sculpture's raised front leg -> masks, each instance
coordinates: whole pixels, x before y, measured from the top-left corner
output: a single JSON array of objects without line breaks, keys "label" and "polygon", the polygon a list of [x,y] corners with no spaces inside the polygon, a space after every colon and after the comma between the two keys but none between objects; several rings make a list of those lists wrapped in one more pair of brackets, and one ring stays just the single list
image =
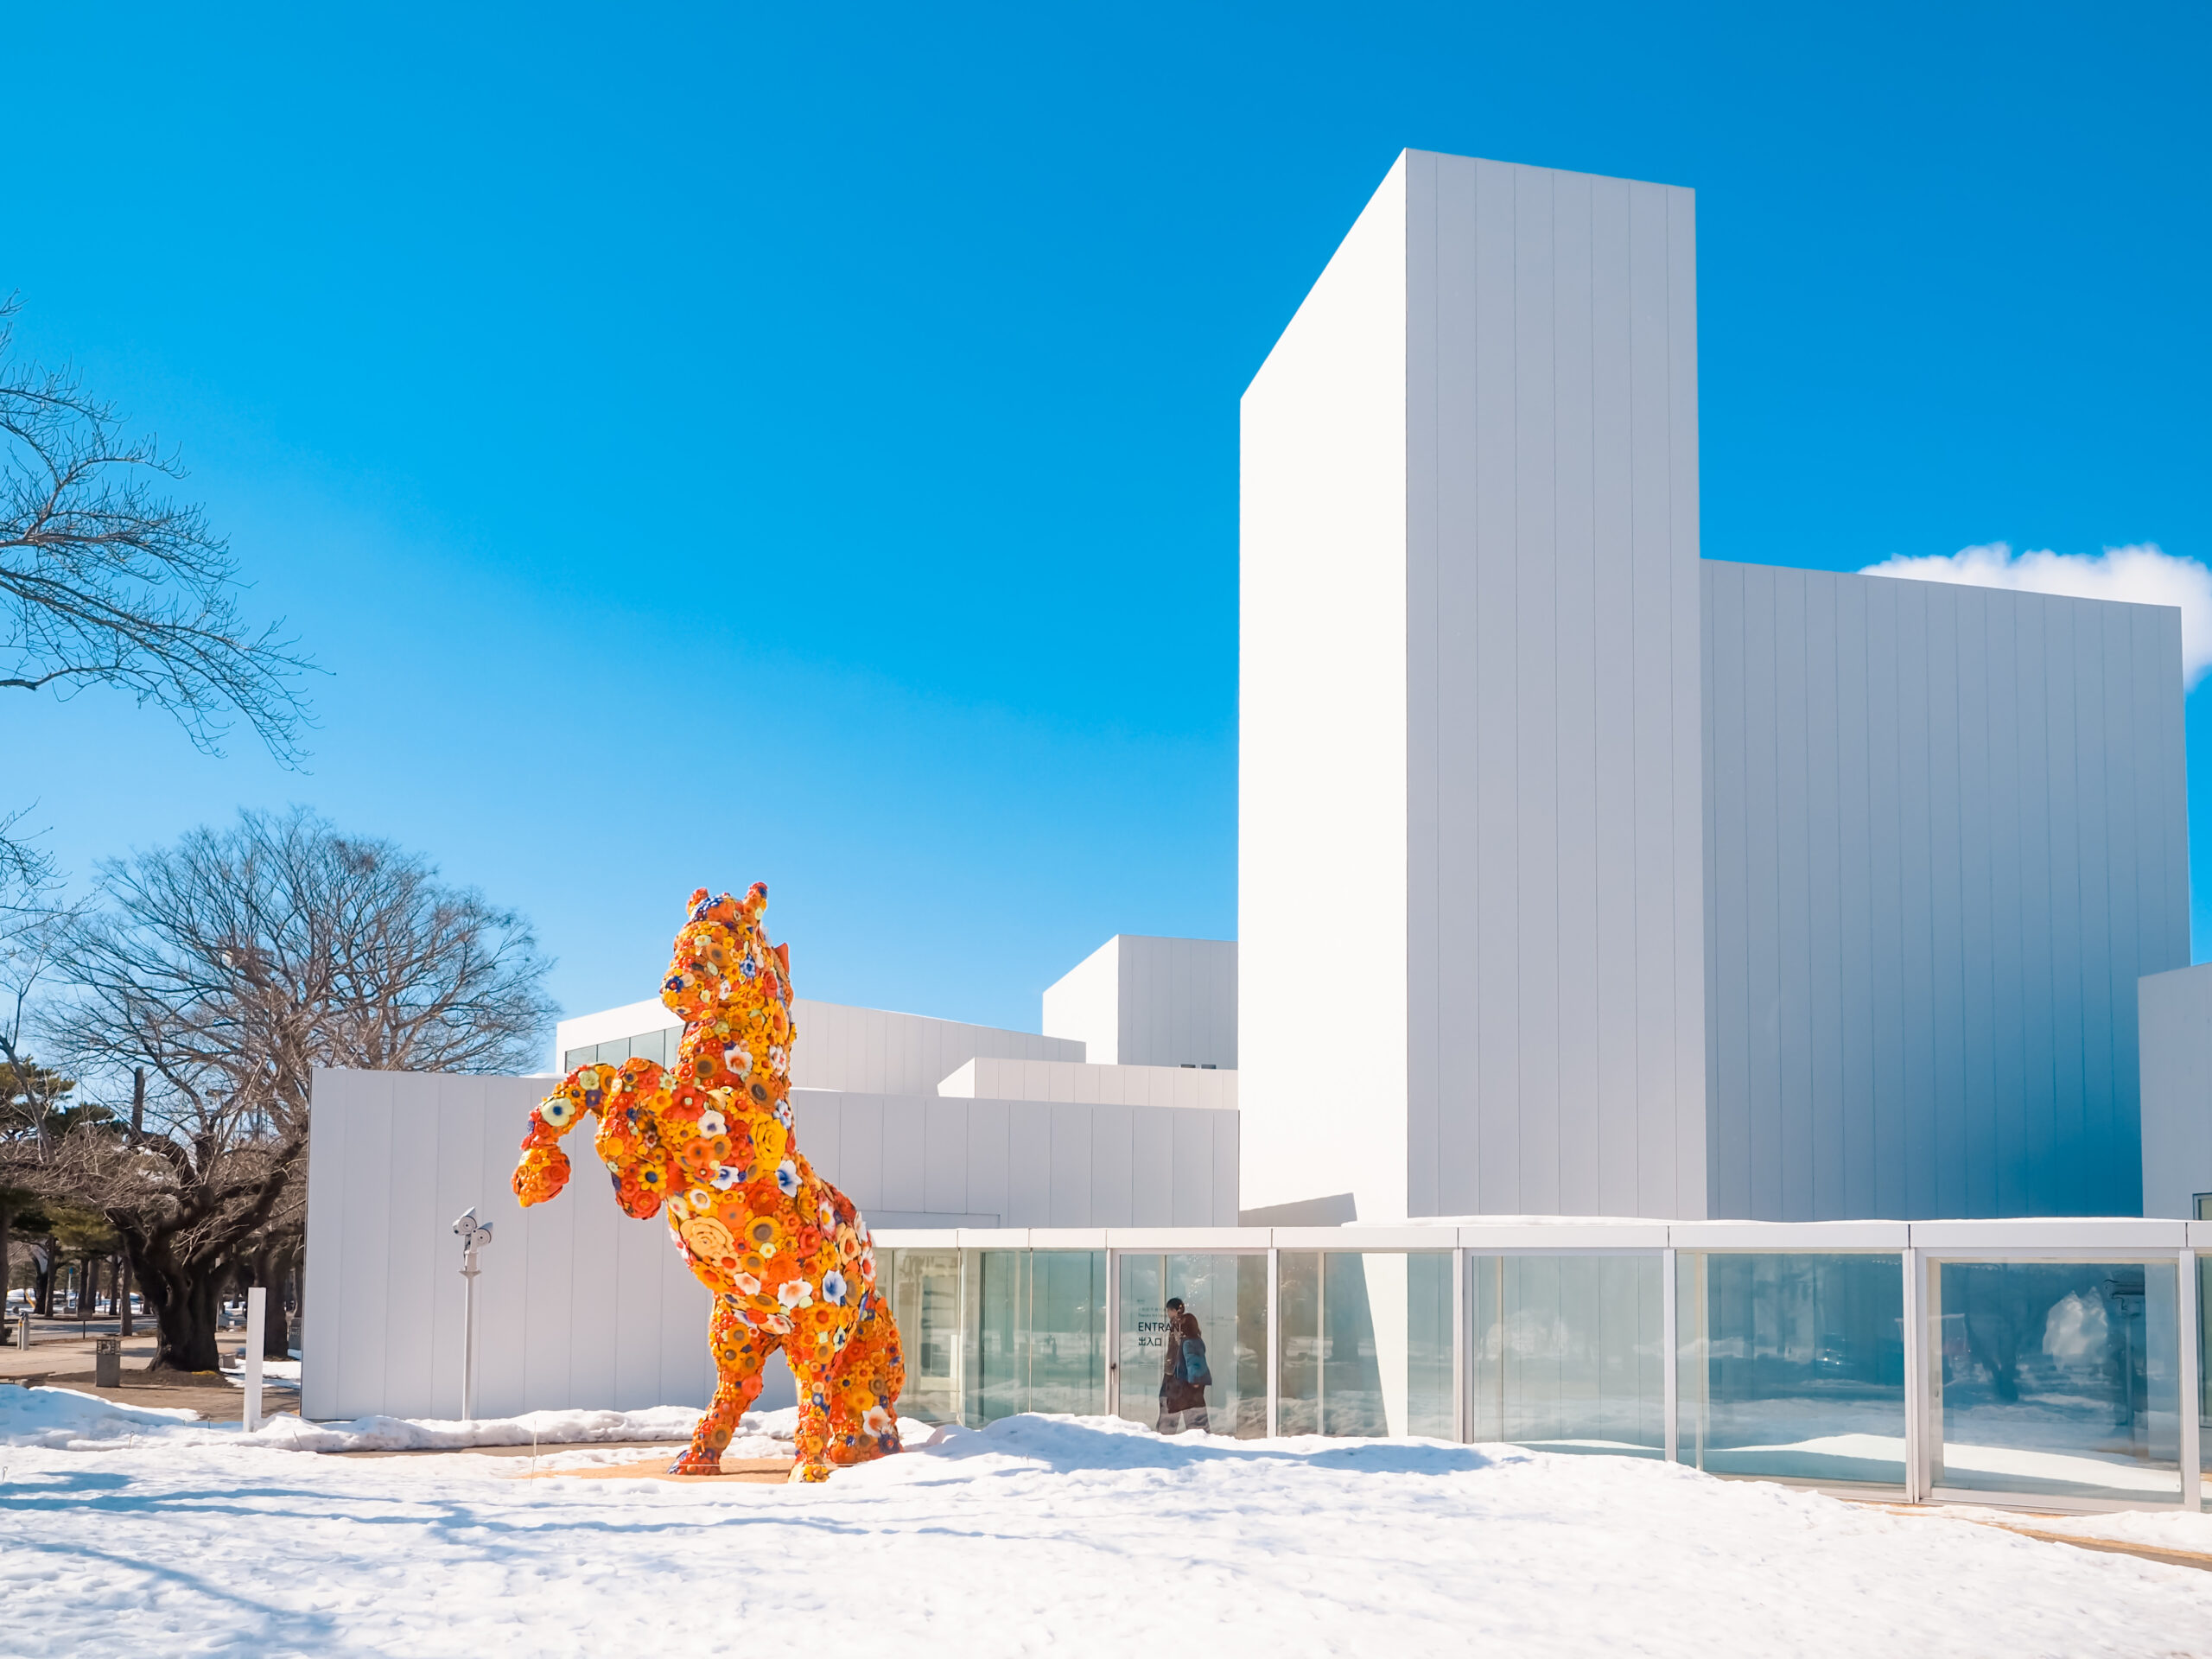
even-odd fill
[{"label": "sculpture's raised front leg", "polygon": [[761,1372],[769,1351],[765,1338],[739,1319],[731,1303],[717,1297],[710,1320],[710,1345],[717,1371],[717,1386],[707,1411],[701,1416],[687,1451],[670,1467],[670,1473],[712,1475],[720,1472],[720,1457],[738,1427],[743,1414],[757,1399],[763,1385]]}]

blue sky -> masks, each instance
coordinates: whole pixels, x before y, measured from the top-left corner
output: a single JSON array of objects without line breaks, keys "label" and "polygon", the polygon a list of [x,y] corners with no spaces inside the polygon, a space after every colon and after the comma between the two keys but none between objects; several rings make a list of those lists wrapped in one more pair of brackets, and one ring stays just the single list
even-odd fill
[{"label": "blue sky", "polygon": [[[1688,184],[1699,190],[1704,549],[1709,556],[1844,569],[1996,541],[2078,554],[2133,542],[2212,558],[2212,330],[2202,302],[2212,226],[2205,14],[2174,7],[1434,8],[1334,7],[385,8],[11,8],[10,81],[42,107],[17,126],[0,276],[27,302],[20,332],[184,449],[194,491],[235,542],[262,613],[284,615],[324,666],[309,772],[284,773],[241,736],[216,760],[117,695],[5,705],[13,774],[71,870],[252,804],[313,804],[350,829],[393,836],[534,918],[572,1013],[650,995],[685,893],[766,878],[802,994],[1033,1027],[1040,988],[1114,931],[1230,937],[1235,929],[1236,400],[1397,149],[1408,145]],[[2189,710],[2200,869],[2212,820],[2212,689]]]}]

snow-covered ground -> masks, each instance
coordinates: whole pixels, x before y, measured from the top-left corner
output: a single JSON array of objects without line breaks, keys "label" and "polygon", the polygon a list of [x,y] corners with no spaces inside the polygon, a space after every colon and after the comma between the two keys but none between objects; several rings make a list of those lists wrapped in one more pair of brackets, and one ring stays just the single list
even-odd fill
[{"label": "snow-covered ground", "polygon": [[[474,1454],[353,1459],[289,1450],[280,1433],[248,1437],[162,1414],[0,1394],[0,1652],[48,1655],[775,1653],[795,1643],[835,1653],[1291,1655],[2212,1655],[2212,1573],[2070,1549],[1936,1514],[1901,1515],[1768,1484],[1722,1481],[1660,1462],[1400,1441],[1171,1440],[1113,1421],[1018,1417],[806,1486],[518,1478],[528,1459]],[[2212,1517],[2174,1514],[2032,1524],[2097,1530],[2212,1554]],[[609,1440],[664,1425],[610,1414],[542,1414]],[[301,1433],[499,1435],[497,1424],[382,1430],[354,1425]],[[756,1419],[747,1431],[772,1445],[781,1422]]]}]

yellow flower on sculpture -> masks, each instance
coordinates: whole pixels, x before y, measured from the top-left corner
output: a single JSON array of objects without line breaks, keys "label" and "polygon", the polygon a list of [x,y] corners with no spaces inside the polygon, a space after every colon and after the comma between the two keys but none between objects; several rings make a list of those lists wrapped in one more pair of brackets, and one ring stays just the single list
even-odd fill
[{"label": "yellow flower on sculpture", "polygon": [[662,986],[662,1001],[685,1021],[678,1063],[672,1070],[643,1059],[577,1068],[532,1114],[513,1188],[525,1206],[556,1196],[570,1171],[558,1141],[588,1114],[599,1116],[595,1149],[613,1176],[618,1203],[640,1219],[663,1211],[695,1274],[714,1294],[709,1337],[719,1385],[675,1472],[714,1472],[743,1412],[758,1397],[768,1355],[781,1348],[800,1386],[795,1479],[821,1480],[833,1465],[853,1464],[900,1449],[894,1407],[905,1379],[898,1332],[876,1279],[866,1224],[846,1196],[817,1175],[793,1138],[788,1081],[795,1041],[787,946],[769,944],[760,924],[767,890],[757,882],[742,901],[696,890]]}]

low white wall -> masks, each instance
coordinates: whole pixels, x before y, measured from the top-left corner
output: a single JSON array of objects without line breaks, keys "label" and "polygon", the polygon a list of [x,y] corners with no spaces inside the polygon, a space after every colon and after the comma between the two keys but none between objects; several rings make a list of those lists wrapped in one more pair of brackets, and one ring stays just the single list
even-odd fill
[{"label": "low white wall", "polygon": [[523,1211],[509,1185],[530,1111],[548,1087],[544,1078],[323,1071],[315,1074],[308,1182],[302,1407],[310,1419],[348,1419],[372,1414],[448,1418],[459,1416],[464,1287],[452,1222],[471,1205],[495,1228],[478,1277],[478,1416],[556,1408],[638,1408],[663,1404],[704,1406],[714,1384],[708,1345],[709,1296],[677,1256],[662,1221],[639,1222],[621,1214],[585,1133],[570,1137],[571,1185],[556,1201]]},{"label": "low white wall", "polygon": [[[495,1230],[478,1281],[478,1415],[561,1408],[631,1409],[661,1404],[703,1406],[714,1387],[707,1340],[709,1297],[679,1258],[661,1221],[639,1222],[620,1213],[585,1129],[568,1138],[572,1180],[556,1200],[523,1211],[509,1185],[530,1111],[549,1088],[548,1078],[317,1071],[309,1156],[302,1408],[311,1419],[459,1415],[463,1285],[452,1221],[472,1205]],[[1035,1103],[793,1090],[798,1143],[822,1174],[844,1190],[874,1227],[1231,1226],[1236,1221],[1237,1115],[1204,1108]],[[789,1375],[776,1364],[762,1404],[790,1403]]]}]

